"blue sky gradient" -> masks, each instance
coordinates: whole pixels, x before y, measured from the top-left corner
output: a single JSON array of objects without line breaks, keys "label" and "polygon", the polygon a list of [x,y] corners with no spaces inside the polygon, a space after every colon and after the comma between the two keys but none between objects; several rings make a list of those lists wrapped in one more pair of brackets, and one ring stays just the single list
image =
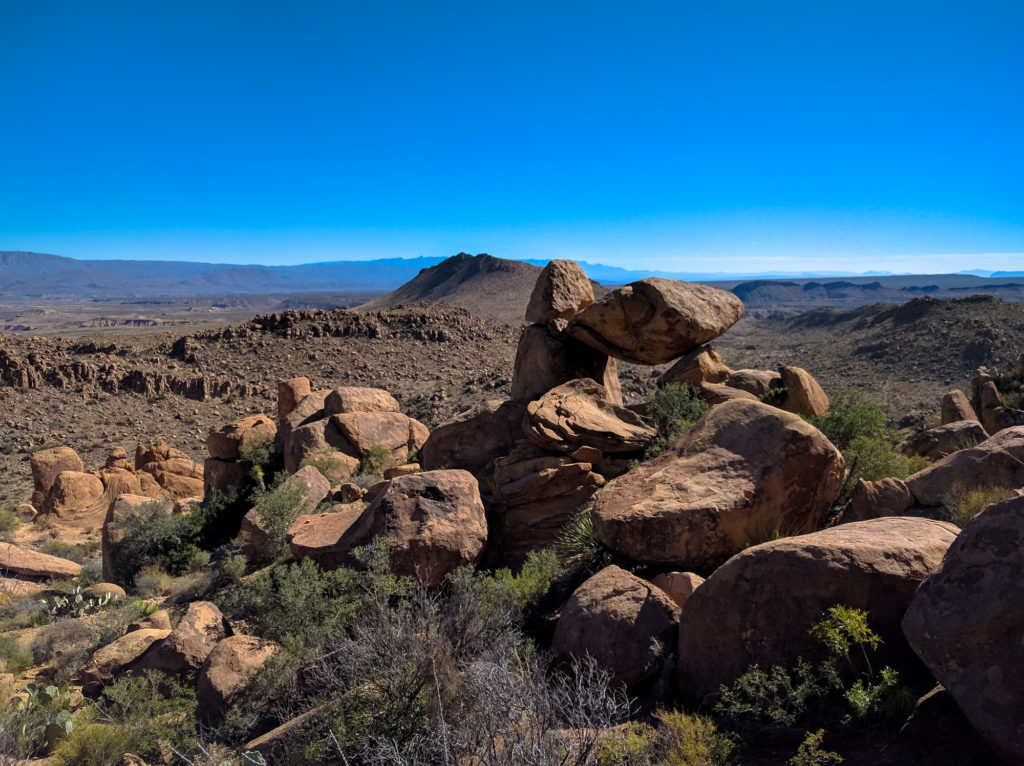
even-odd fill
[{"label": "blue sky gradient", "polygon": [[33,250],[83,258],[148,258],[279,264],[484,251],[507,258],[568,257],[626,267],[683,271],[878,270],[921,272],[1024,268],[1024,2],[766,2],[759,0],[654,3],[566,2],[70,2],[6,0],[0,7],[0,250]]}]

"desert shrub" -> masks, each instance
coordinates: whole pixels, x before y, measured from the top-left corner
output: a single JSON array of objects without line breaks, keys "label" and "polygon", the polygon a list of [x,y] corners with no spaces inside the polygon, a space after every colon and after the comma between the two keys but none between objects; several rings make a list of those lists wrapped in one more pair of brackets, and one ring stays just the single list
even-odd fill
[{"label": "desert shrub", "polygon": [[841,763],[844,759],[838,754],[834,752],[823,750],[822,746],[824,735],[824,729],[819,729],[814,732],[808,732],[804,740],[800,745],[796,754],[787,762],[789,766],[828,766]]},{"label": "desert shrub", "polygon": [[381,475],[362,471],[351,478],[351,482],[363,489],[367,489],[378,483],[382,480]]},{"label": "desert shrub", "polygon": [[671,383],[651,394],[646,400],[647,408],[646,415],[658,427],[658,438],[645,452],[645,459],[649,459],[661,454],[674,444],[686,430],[702,417],[708,408],[708,404],[701,399],[697,390],[688,384]]},{"label": "desert shrub", "polygon": [[221,568],[223,575],[229,582],[238,584],[248,568],[248,559],[245,555],[239,554],[233,554],[228,556],[222,561]]},{"label": "desert shrub", "polygon": [[594,750],[594,759],[596,766],[618,766],[622,764],[651,764],[650,754],[655,738],[655,729],[647,724],[635,721],[630,721],[622,726],[603,736],[597,743]]},{"label": "desert shrub", "polygon": [[115,581],[127,587],[135,584],[136,576],[144,567],[155,566],[172,573],[179,574],[185,571],[193,557],[198,552],[196,520],[190,515],[171,514],[167,501],[153,501],[136,508],[125,520],[123,538],[112,546],[112,557]]},{"label": "desert shrub", "polygon": [[40,552],[74,561],[81,564],[94,557],[96,552],[94,546],[89,544],[70,544],[58,539],[49,539],[39,544],[37,548]]},{"label": "desert shrub", "polygon": [[96,556],[87,560],[82,563],[82,568],[77,579],[79,583],[86,586],[103,581],[102,561],[101,557]]},{"label": "desert shrub", "polygon": [[209,551],[199,550],[193,556],[188,565],[188,572],[193,573],[201,570],[205,568],[210,564],[211,558],[211,554]]},{"label": "desert shrub", "polygon": [[561,530],[555,544],[555,551],[560,561],[567,566],[591,573],[598,571],[612,562],[612,554],[598,537],[594,528],[592,516],[588,509],[574,515]]},{"label": "desert shrub", "polygon": [[54,660],[54,679],[59,682],[72,680],[80,667],[88,657],[101,644],[101,635],[98,628],[80,619],[69,618],[59,620],[43,627],[32,640],[30,647],[35,663],[41,665]]},{"label": "desert shrub", "polygon": [[871,664],[870,655],[882,641],[868,625],[867,612],[838,604],[827,610],[809,632],[822,646],[826,658],[814,666],[799,657],[791,668],[774,665],[766,671],[754,664],[731,685],[722,687],[714,709],[716,713],[742,727],[754,722],[791,726],[806,718],[828,719],[845,726],[872,719],[888,719],[905,713],[913,702],[913,696],[901,682],[895,669],[885,667],[876,672]]},{"label": "desert shrub", "polygon": [[689,715],[679,711],[658,713],[661,724],[658,730],[658,744],[660,752],[659,764],[666,766],[723,766],[729,763],[735,745],[731,737],[719,731],[713,721],[706,716]]},{"label": "desert shrub", "polygon": [[374,445],[368,451],[361,461],[360,466],[360,472],[374,475],[381,478],[386,469],[394,466],[395,462],[390,452],[387,448],[380,445]]},{"label": "desert shrub", "polygon": [[836,503],[838,507],[846,503],[859,479],[875,481],[885,478],[904,478],[931,464],[928,459],[917,456],[909,457],[896,450],[900,431],[888,425],[883,410],[867,399],[861,389],[853,388],[832,393],[830,410],[826,415],[807,418],[842,452],[847,468],[847,473]]},{"label": "desert shrub", "polygon": [[135,590],[142,598],[156,598],[165,595],[170,589],[173,579],[162,567],[156,564],[147,564],[135,575]]},{"label": "desert shrub", "polygon": [[323,455],[321,456],[304,458],[300,463],[300,468],[308,466],[314,467],[324,476],[328,478],[341,472],[344,467],[341,462],[336,459]]},{"label": "desert shrub", "polygon": [[33,653],[22,645],[16,636],[0,636],[0,659],[5,660],[6,671],[16,676],[20,674],[33,665],[34,661]]},{"label": "desert shrub", "polygon": [[969,489],[960,484],[953,488],[953,503],[949,521],[961,528],[981,512],[991,505],[1013,497],[1017,494],[1014,489],[997,487],[980,487]]},{"label": "desert shrub", "polygon": [[215,588],[219,580],[219,573],[211,568],[187,573],[177,578],[173,578],[168,588],[168,595],[170,600],[175,603],[186,603],[207,597]]},{"label": "desert shrub", "polygon": [[[54,766],[72,765],[98,766],[102,764],[117,763],[123,753],[131,752],[150,762],[162,762],[168,747],[183,753],[195,747],[195,731],[194,714],[196,703],[194,691],[169,677],[151,670],[140,676],[124,678],[104,688],[102,697],[88,708],[88,718],[94,722],[66,738],[55,751],[53,757]],[[117,752],[113,761],[107,760],[108,754]]]},{"label": "desert shrub", "polygon": [[280,458],[275,452],[275,438],[270,436],[261,436],[249,440],[239,446],[239,459],[250,464],[254,467],[260,469],[260,474],[264,476],[272,474]]},{"label": "desert shrub", "polygon": [[19,528],[22,523],[18,515],[15,511],[8,509],[0,509],[0,540],[9,541],[11,540],[15,531]]},{"label": "desert shrub", "polygon": [[55,744],[73,730],[76,722],[74,712],[76,699],[68,685],[40,687],[34,684],[29,684],[24,687],[25,698],[13,697],[0,709],[0,763],[14,763],[45,755],[50,752]]},{"label": "desert shrub", "polygon": [[274,560],[287,551],[286,533],[298,515],[307,491],[305,485],[296,480],[282,482],[270,489],[255,492],[254,510],[260,519],[262,528],[266,534],[266,540],[262,551],[266,560]]},{"label": "desert shrub", "polygon": [[41,600],[33,596],[27,596],[14,599],[0,606],[0,632],[3,632],[44,625],[50,622],[49,611]]}]

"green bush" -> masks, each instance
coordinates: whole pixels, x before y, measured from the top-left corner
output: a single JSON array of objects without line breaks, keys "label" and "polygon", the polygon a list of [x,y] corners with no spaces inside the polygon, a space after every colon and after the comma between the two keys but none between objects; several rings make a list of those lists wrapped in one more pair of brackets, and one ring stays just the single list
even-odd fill
[{"label": "green bush", "polygon": [[258,516],[266,536],[266,540],[262,552],[265,560],[275,560],[287,551],[286,535],[288,530],[299,514],[308,489],[303,483],[297,480],[287,480],[268,490],[260,490],[255,493],[254,511]]},{"label": "green bush", "polygon": [[0,540],[9,541],[11,540],[14,532],[19,528],[22,523],[18,515],[15,511],[3,508],[0,512]]},{"label": "green bush", "polygon": [[892,430],[887,426],[886,417],[881,408],[867,399],[862,389],[856,387],[830,393],[830,410],[826,415],[807,418],[817,428],[841,451],[846,451],[857,437],[880,438],[891,436]]},{"label": "green bush", "polygon": [[55,660],[54,677],[56,681],[71,681],[76,675],[78,669],[88,657],[100,644],[101,636],[98,628],[79,619],[64,618],[45,626],[33,637],[30,647],[36,664],[42,664]]},{"label": "green bush", "polygon": [[655,740],[656,730],[648,724],[635,721],[630,721],[621,727],[602,737],[595,748],[594,759],[597,766],[618,766],[622,764],[651,764],[651,751]]},{"label": "green bush", "polygon": [[567,566],[591,573],[596,572],[612,562],[612,554],[598,537],[594,528],[592,516],[588,509],[574,515],[564,526],[555,542],[555,551],[560,561]]},{"label": "green bush", "polygon": [[961,485],[953,487],[953,504],[950,521],[961,528],[981,512],[991,505],[1014,497],[1017,493],[1015,489],[995,487],[979,487],[968,489]]},{"label": "green bush", "polygon": [[278,458],[275,452],[275,439],[271,436],[262,436],[250,439],[239,446],[239,459],[261,469],[264,474],[272,473]]},{"label": "green bush", "polygon": [[224,576],[229,582],[238,584],[248,568],[248,560],[246,556],[241,554],[234,554],[226,557],[222,563],[222,572]]},{"label": "green bush", "polygon": [[735,745],[731,737],[719,731],[712,720],[704,716],[686,714],[678,711],[663,712],[658,715],[662,725],[659,729],[659,739],[663,753],[659,763],[665,766],[724,766],[729,763]]},{"label": "green bush", "polygon": [[4,660],[6,665],[6,671],[16,676],[19,675],[34,664],[34,657],[32,652],[23,646],[16,636],[0,636],[0,659]]},{"label": "green bush", "polygon": [[824,736],[824,729],[819,729],[815,732],[808,732],[804,740],[799,747],[797,753],[787,762],[789,766],[828,766],[841,763],[844,759],[836,753],[821,749]]},{"label": "green bush", "polygon": [[56,748],[49,762],[54,766],[111,766],[119,763],[123,755],[132,750],[132,739],[130,731],[126,727],[115,725],[91,723],[71,732]]},{"label": "green bush", "polygon": [[839,604],[827,610],[809,632],[822,646],[826,658],[814,666],[798,657],[791,669],[776,665],[766,671],[754,664],[730,686],[722,686],[714,711],[742,727],[752,721],[791,726],[806,718],[826,719],[847,726],[865,720],[894,718],[906,713],[915,698],[901,682],[897,672],[887,666],[876,672],[872,666],[870,656],[882,641],[869,626],[866,612]]},{"label": "green bush", "polygon": [[663,453],[675,443],[687,429],[703,416],[710,406],[700,398],[698,390],[688,384],[671,383],[651,394],[646,400],[647,408],[646,415],[658,428],[658,438],[645,452],[644,459],[650,459]]},{"label": "green bush", "polygon": [[386,469],[394,466],[395,462],[390,452],[386,447],[379,445],[375,445],[369,449],[367,453],[363,458],[360,465],[360,472],[371,474],[375,476],[382,477],[383,473]]}]

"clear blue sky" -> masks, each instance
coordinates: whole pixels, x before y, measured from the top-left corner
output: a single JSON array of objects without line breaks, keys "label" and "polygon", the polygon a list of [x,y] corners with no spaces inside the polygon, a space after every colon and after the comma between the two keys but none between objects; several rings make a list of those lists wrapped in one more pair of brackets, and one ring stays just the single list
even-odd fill
[{"label": "clear blue sky", "polygon": [[0,250],[27,249],[84,258],[119,257],[282,263],[485,251],[503,257],[569,257],[629,267],[711,271],[832,269],[934,272],[967,268],[1024,268],[1024,2],[959,2],[719,0],[700,2],[258,2],[0,0]]}]

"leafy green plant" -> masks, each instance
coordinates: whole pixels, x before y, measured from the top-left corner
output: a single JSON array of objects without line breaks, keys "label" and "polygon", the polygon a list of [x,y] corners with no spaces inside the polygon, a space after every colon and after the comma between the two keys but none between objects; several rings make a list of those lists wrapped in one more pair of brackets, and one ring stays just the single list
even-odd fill
[{"label": "leafy green plant", "polygon": [[783,386],[778,386],[770,388],[759,396],[760,401],[773,406],[780,407],[785,404],[788,394],[787,388]]},{"label": "leafy green plant", "polygon": [[58,742],[74,729],[75,723],[72,689],[68,685],[42,687],[29,683],[23,690],[25,696],[12,698],[0,712],[0,753],[22,759],[37,757],[49,753]]},{"label": "leafy green plant", "polygon": [[98,611],[110,604],[113,599],[113,594],[109,592],[103,594],[103,596],[95,599],[87,598],[83,595],[81,586],[76,586],[72,594],[55,596],[51,599],[42,601],[52,616],[57,617],[68,617],[79,618],[91,613]]},{"label": "leafy green plant", "polygon": [[21,521],[18,515],[15,511],[8,509],[2,509],[0,512],[0,540],[11,541],[14,532],[21,526]]},{"label": "leafy green plant", "polygon": [[32,652],[23,646],[16,636],[0,636],[0,659],[5,660],[6,671],[16,676],[19,675],[34,664],[34,658]]},{"label": "leafy green plant", "polygon": [[257,491],[254,508],[266,537],[262,552],[266,560],[274,560],[287,551],[286,535],[288,530],[298,515],[301,508],[308,489],[302,482],[293,479],[284,481],[269,490]]},{"label": "leafy green plant", "polygon": [[731,737],[718,730],[714,722],[709,717],[698,715],[690,715],[679,711],[663,712],[657,714],[662,725],[659,729],[659,739],[662,743],[663,754],[659,763],[665,766],[724,766],[729,763],[735,744]]},{"label": "leafy green plant", "polygon": [[248,558],[242,554],[232,554],[225,558],[222,564],[222,572],[225,577],[229,581],[237,584],[244,575],[248,566]]},{"label": "leafy green plant", "polygon": [[363,473],[368,473],[382,478],[384,471],[388,468],[393,467],[395,463],[390,451],[385,447],[381,445],[374,445],[367,452],[361,461],[360,470]]},{"label": "leafy green plant", "polygon": [[645,459],[650,459],[663,453],[677,441],[683,433],[702,417],[710,406],[700,398],[698,390],[688,384],[671,383],[651,394],[646,400],[647,407],[646,416],[658,427],[658,439],[649,446],[644,455]]},{"label": "leafy green plant", "polygon": [[808,732],[804,740],[800,745],[796,754],[787,762],[789,766],[828,766],[841,763],[844,759],[837,753],[822,749],[824,734],[824,729],[819,729],[814,732]]},{"label": "leafy green plant", "polygon": [[594,757],[597,766],[618,766],[622,764],[641,764],[650,763],[650,752],[654,744],[656,733],[652,726],[636,721],[629,721],[620,728],[616,729],[602,737],[595,748]]},{"label": "leafy green plant", "polygon": [[274,465],[276,457],[275,452],[275,439],[271,436],[261,436],[251,438],[242,443],[239,448],[239,459],[254,466],[258,466],[266,471]]}]

